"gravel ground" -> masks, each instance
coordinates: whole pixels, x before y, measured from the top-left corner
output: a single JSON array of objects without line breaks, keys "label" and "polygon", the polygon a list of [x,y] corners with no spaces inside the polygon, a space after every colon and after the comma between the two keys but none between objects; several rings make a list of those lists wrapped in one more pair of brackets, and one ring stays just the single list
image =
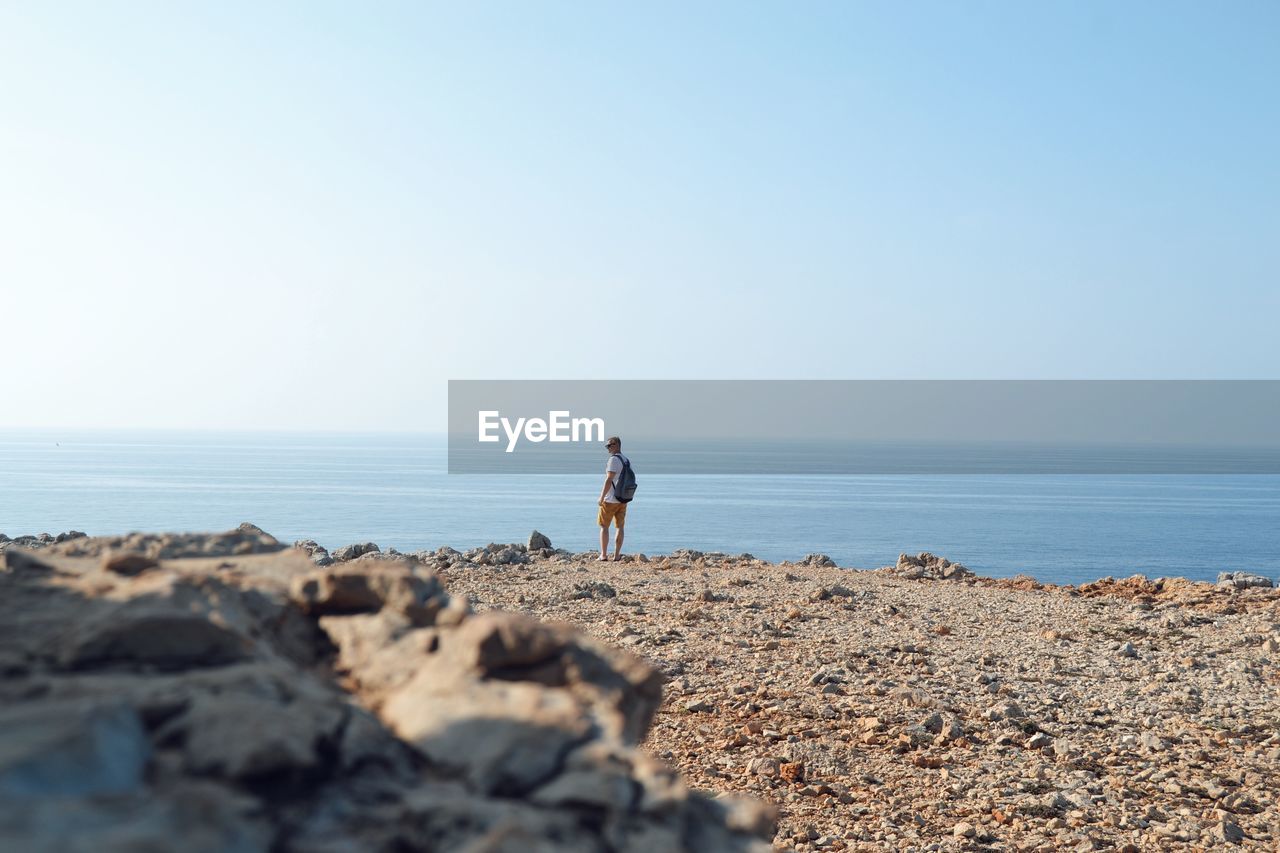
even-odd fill
[{"label": "gravel ground", "polygon": [[685,551],[666,558],[595,562],[592,556],[546,552],[521,565],[456,564],[442,570],[451,593],[468,595],[478,609],[503,608],[568,622],[650,659],[668,676],[663,703],[645,747],[703,790],[744,792],[773,801],[782,811],[775,847],[802,850],[1017,850],[1280,849],[1280,590],[1231,590],[1177,580],[1109,579],[1077,588],[1040,585],[1028,578],[992,581],[908,557],[895,568],[868,572],[836,568],[818,555],[796,565]]}]

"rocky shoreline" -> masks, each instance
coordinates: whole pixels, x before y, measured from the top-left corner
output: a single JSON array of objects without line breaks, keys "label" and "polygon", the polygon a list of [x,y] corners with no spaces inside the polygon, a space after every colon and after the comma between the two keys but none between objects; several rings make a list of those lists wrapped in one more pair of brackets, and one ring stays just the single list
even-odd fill
[{"label": "rocky shoreline", "polygon": [[332,550],[308,540],[288,549],[250,524],[228,534],[0,537],[4,696],[0,720],[0,842],[15,849],[76,849],[69,841],[94,835],[93,849],[116,849],[181,830],[200,849],[749,850],[913,850],[1276,849],[1280,840],[1280,594],[1265,576],[1230,572],[1214,584],[1136,577],[1060,588],[1023,577],[993,581],[933,554],[905,555],[891,568],[855,572],[817,554],[791,564],[691,551],[605,563],[557,549],[539,533],[525,543],[401,553],[365,542]]}]

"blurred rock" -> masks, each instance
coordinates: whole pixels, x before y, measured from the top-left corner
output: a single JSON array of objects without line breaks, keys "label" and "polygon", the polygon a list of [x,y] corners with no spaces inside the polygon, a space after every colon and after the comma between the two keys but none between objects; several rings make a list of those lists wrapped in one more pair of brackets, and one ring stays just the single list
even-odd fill
[{"label": "blurred rock", "polygon": [[107,571],[130,576],[140,574],[145,571],[159,567],[160,563],[157,559],[143,554],[133,553],[116,553],[109,551],[102,557],[102,568]]},{"label": "blurred rock", "polygon": [[317,565],[321,567],[331,565],[334,561],[328,550],[312,539],[295,541],[293,547],[303,551]]},{"label": "blurred rock", "polygon": [[388,555],[318,567],[306,548],[284,551],[264,531],[244,526],[227,534],[144,535],[45,543],[37,561],[25,551],[8,551],[0,582],[0,822],[0,848],[18,851],[282,851],[583,850],[768,851],[776,814],[766,806],[711,799],[684,786],[677,775],[638,749],[661,700],[662,675],[650,664],[566,626],[498,610],[473,615],[465,597],[450,595],[430,568]]}]

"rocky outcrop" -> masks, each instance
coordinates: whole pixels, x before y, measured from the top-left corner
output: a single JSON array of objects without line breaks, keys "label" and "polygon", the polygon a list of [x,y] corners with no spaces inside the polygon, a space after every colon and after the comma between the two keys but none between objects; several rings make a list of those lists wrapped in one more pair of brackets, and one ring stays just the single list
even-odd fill
[{"label": "rocky outcrop", "polygon": [[471,549],[463,553],[463,560],[474,564],[487,566],[492,565],[497,566],[529,563],[530,560],[527,549],[524,545],[516,543],[505,545],[497,543],[491,543],[480,548]]},{"label": "rocky outcrop", "polygon": [[937,556],[927,552],[922,552],[917,555],[900,554],[896,564],[891,570],[900,577],[910,580],[960,580],[973,577],[973,573],[961,564],[952,562],[946,558]]},{"label": "rocky outcrop", "polygon": [[295,541],[293,547],[305,553],[316,565],[321,566],[331,565],[334,561],[328,550],[314,540],[307,539]]},{"label": "rocky outcrop", "polygon": [[710,799],[689,790],[675,773],[639,749],[661,700],[662,677],[650,664],[568,627],[509,612],[472,613],[465,599],[451,595],[434,572],[412,561],[356,559],[319,567],[305,549],[288,550],[257,528],[207,535],[150,535],[48,542],[39,552],[8,551],[0,577],[0,848],[13,850],[360,851],[460,850],[705,851],[768,850],[773,812],[755,801]]},{"label": "rocky outcrop", "polygon": [[1264,588],[1272,588],[1274,584],[1271,578],[1256,574],[1240,571],[1219,573],[1217,577],[1217,585],[1224,588],[1233,589]]},{"label": "rocky outcrop", "polygon": [[[1228,578],[1215,583],[1192,581],[1177,577],[1148,578],[1140,574],[1120,579],[1106,577],[1074,587],[1074,594],[1088,598],[1118,598],[1132,600],[1140,607],[1148,610],[1160,607],[1177,606],[1220,614],[1231,614],[1253,610],[1266,610],[1273,606],[1277,596],[1274,588],[1263,583],[1244,581],[1242,585],[1237,585],[1234,572]],[[1062,588],[1072,592],[1071,586]]]},{"label": "rocky outcrop", "polygon": [[549,557],[554,555],[567,556],[567,552],[553,551],[547,538],[534,531],[529,541],[546,541],[545,548],[536,548],[519,543],[492,543],[461,552],[447,546],[431,551],[416,551],[406,556],[424,565],[439,569],[456,568],[463,569],[481,566],[504,566],[528,564],[534,556]]},{"label": "rocky outcrop", "polygon": [[332,553],[332,559],[336,562],[343,562],[353,560],[368,554],[380,553],[380,548],[376,543],[370,542],[355,543],[340,547]]},{"label": "rocky outcrop", "polygon": [[69,556],[99,556],[108,551],[137,554],[157,559],[167,559],[232,556],[278,552],[286,547],[256,525],[244,522],[235,530],[218,533],[157,534],[135,532],[124,536],[90,537],[79,531],[71,531],[54,536],[44,532],[36,536],[22,536],[0,542],[0,551],[11,549],[37,550],[57,546],[60,553]]}]

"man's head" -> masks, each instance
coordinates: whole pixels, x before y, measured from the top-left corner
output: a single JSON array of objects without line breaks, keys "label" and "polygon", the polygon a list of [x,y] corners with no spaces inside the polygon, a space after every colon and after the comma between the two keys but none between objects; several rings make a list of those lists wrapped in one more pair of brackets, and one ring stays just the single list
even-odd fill
[{"label": "man's head", "polygon": [[621,439],[617,436],[611,436],[606,440],[605,447],[608,453],[612,454],[620,452],[621,448]]}]

